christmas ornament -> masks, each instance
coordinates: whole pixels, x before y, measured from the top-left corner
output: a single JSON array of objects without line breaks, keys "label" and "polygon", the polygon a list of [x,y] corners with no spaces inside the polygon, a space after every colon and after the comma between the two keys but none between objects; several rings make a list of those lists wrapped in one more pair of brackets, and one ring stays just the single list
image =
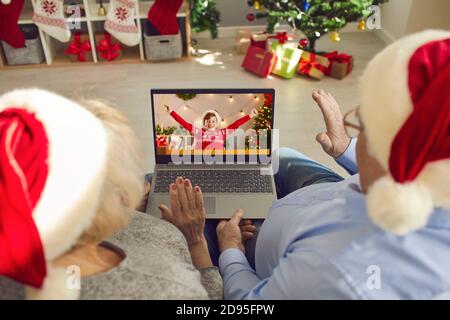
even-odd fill
[{"label": "christmas ornament", "polygon": [[136,46],[140,41],[140,35],[138,31],[137,27],[135,23],[135,11],[137,0],[111,0],[109,5],[107,17],[104,26],[106,31],[107,31],[122,43],[128,46]]},{"label": "christmas ornament", "polygon": [[363,19],[361,19],[358,24],[358,29],[362,31],[366,30],[366,21]]},{"label": "christmas ornament", "polygon": [[100,3],[98,11],[98,16],[105,16],[107,15],[107,11],[103,4],[103,2],[104,1],[100,0]]},{"label": "christmas ornament", "polygon": [[333,31],[330,35],[330,39],[334,42],[340,42],[341,40],[339,32],[335,31]]},{"label": "christmas ornament", "polygon": [[54,38],[62,42],[68,42],[71,37],[71,33],[66,23],[63,10],[63,0],[37,0],[34,7],[34,12],[32,20],[42,31],[48,34]]},{"label": "christmas ornament", "polygon": [[15,0],[14,3],[7,5],[3,6],[0,10],[0,40],[4,41],[10,45],[15,48],[23,48],[25,45],[25,38],[23,34],[18,25],[19,16],[23,6],[25,0]]},{"label": "christmas ornament", "polygon": [[310,3],[306,1],[304,4],[303,12],[306,12],[310,9],[311,5]]},{"label": "christmas ornament", "polygon": [[253,13],[249,13],[246,18],[248,18],[246,19],[250,22],[253,22],[255,19],[255,15]]},{"label": "christmas ornament", "polygon": [[307,47],[309,44],[309,43],[308,39],[304,38],[299,41],[299,45],[303,48]]},{"label": "christmas ornament", "polygon": [[259,10],[260,9],[260,5],[259,1],[255,1],[254,6],[255,10]]}]

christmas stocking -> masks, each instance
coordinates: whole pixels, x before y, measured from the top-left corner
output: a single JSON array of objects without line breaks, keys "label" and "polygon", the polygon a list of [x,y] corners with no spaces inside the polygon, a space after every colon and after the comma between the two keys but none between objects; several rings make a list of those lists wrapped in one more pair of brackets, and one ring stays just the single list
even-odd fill
[{"label": "christmas stocking", "polygon": [[24,0],[6,0],[2,0],[0,3],[0,40],[4,41],[10,45],[15,48],[21,48],[25,46],[25,39],[23,34],[18,26],[17,22],[19,18],[24,2]]},{"label": "christmas stocking", "polygon": [[165,35],[178,34],[179,29],[176,15],[184,0],[156,0],[152,7],[150,9],[148,13],[148,20],[153,26],[161,35]]},{"label": "christmas stocking", "polygon": [[69,42],[71,35],[71,33],[66,23],[63,10],[63,0],[37,0],[35,4],[33,17],[33,21],[40,29],[56,39],[62,42]]},{"label": "christmas stocking", "polygon": [[134,46],[140,43],[140,35],[134,20],[135,20],[136,13],[135,9],[137,4],[137,0],[111,0],[109,6],[107,18],[105,22],[105,30],[107,31],[122,43],[128,46]]}]

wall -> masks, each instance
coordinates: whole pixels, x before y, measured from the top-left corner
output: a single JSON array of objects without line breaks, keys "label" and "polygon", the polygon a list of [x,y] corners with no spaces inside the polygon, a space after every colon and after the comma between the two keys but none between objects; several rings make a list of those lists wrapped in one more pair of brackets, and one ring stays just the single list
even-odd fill
[{"label": "wall", "polygon": [[406,30],[406,34],[412,33],[426,29],[430,28],[434,28],[450,30],[450,0],[414,0],[411,9],[409,21]]},{"label": "wall", "polygon": [[[382,29],[378,32],[381,37],[387,42],[391,42],[397,39],[402,37],[405,33],[408,25],[410,13],[413,1],[414,0],[391,0],[381,6],[381,19]],[[427,1],[421,0],[425,2]]]},{"label": "wall", "polygon": [[431,28],[450,29],[450,0],[391,0],[383,5],[381,11],[382,25],[382,29],[376,32],[386,43],[392,42],[408,34]]},{"label": "wall", "polygon": [[216,0],[216,4],[218,9],[221,13],[221,20],[220,27],[241,26],[247,26],[266,25],[266,19],[256,19],[252,22],[249,22],[246,18],[247,14],[251,12],[256,12],[248,6],[246,0]]}]

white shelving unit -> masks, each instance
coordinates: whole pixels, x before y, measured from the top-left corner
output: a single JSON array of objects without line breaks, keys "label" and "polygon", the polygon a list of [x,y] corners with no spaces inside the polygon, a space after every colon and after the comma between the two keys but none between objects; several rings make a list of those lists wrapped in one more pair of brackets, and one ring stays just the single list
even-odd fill
[{"label": "white shelving unit", "polygon": [[[103,23],[106,19],[106,16],[98,16],[99,3],[95,0],[80,0],[76,1],[64,0],[65,12],[68,5],[74,4],[79,5],[84,9],[84,15],[79,19],[83,31],[88,35],[92,50],[92,63],[101,63],[98,58],[96,48],[95,36],[98,32],[103,34]],[[9,66],[4,63],[5,59],[0,59],[0,67],[10,68],[21,67],[33,67],[46,65],[76,64],[79,62],[71,62],[70,58],[63,54],[64,48],[68,46],[51,37],[47,34],[39,30],[39,34],[45,57],[46,64],[38,65],[16,66]],[[145,61],[143,37],[141,35],[139,44],[134,47],[128,47],[122,44],[122,59],[107,63],[123,63],[141,61]],[[142,21],[147,19],[147,13],[154,1],[142,0],[138,0],[138,4],[135,14],[136,18],[135,20],[139,34],[143,34],[142,25]],[[190,47],[191,43],[190,38],[189,13],[188,2],[185,0],[177,15],[178,18],[185,18],[186,24],[186,50],[188,56],[190,53]],[[26,0],[18,22],[20,24],[33,24],[32,18],[33,12],[33,8],[36,4],[36,0]],[[103,0],[104,7],[108,10],[109,5],[109,1]],[[72,19],[66,15],[66,19],[69,23]]]}]

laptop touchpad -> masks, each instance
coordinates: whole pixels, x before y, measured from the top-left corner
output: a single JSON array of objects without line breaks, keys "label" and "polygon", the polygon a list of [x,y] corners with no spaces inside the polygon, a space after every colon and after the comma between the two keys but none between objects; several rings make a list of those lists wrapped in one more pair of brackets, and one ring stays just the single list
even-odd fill
[{"label": "laptop touchpad", "polygon": [[217,198],[213,197],[204,196],[204,202],[205,210],[207,215],[211,215],[215,214],[216,199]]}]

